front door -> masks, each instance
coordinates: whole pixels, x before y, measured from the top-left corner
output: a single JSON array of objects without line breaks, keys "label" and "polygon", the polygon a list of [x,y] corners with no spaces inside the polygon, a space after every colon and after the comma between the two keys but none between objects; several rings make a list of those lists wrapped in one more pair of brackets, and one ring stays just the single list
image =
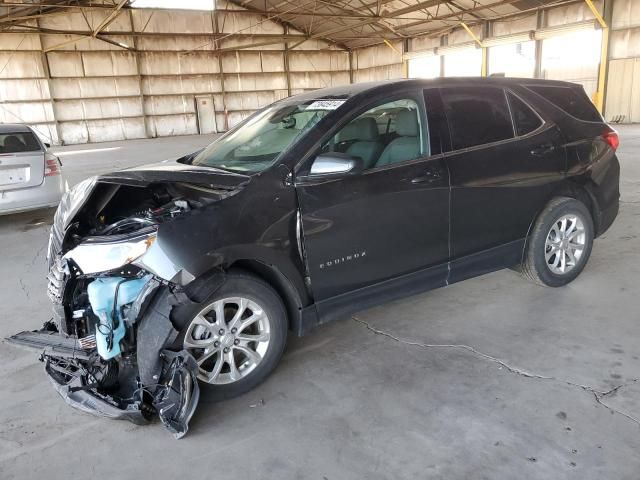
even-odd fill
[{"label": "front door", "polygon": [[350,121],[326,142],[319,153],[339,152],[342,158],[357,157],[362,163],[364,172],[327,180],[307,178],[296,184],[301,214],[304,248],[314,297],[317,302],[434,266],[432,280],[445,282],[449,250],[449,180],[444,161],[440,155],[431,156],[422,97],[407,97],[392,101],[386,101],[370,108]]}]

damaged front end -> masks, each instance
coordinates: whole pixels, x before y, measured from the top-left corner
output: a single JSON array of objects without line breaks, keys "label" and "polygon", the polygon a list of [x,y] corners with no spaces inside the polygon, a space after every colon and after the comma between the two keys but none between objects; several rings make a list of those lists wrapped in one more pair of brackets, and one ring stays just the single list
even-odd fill
[{"label": "damaged front end", "polygon": [[59,314],[57,322],[47,322],[42,330],[34,332],[23,332],[9,338],[10,342],[40,350],[45,369],[55,389],[69,405],[86,412],[114,419],[125,419],[137,424],[146,424],[157,413],[165,426],[178,438],[185,434],[199,398],[197,378],[198,367],[192,356],[175,345],[178,333],[170,321],[171,306],[178,301],[169,286],[143,271],[131,268],[118,272],[117,276],[85,275],[75,266],[72,259],[63,257],[57,260],[50,273],[49,293]]},{"label": "damaged front end", "polygon": [[138,184],[134,182],[93,179],[81,184],[66,197],[56,213],[49,243],[48,295],[53,304],[54,318],[37,331],[19,333],[7,339],[12,343],[39,350],[46,372],[55,388],[68,404],[83,411],[114,419],[123,419],[144,425],[157,415],[177,439],[185,435],[199,399],[198,366],[192,355],[183,350],[170,315],[173,308],[190,302],[182,287],[191,275],[173,260],[159,244],[159,233],[163,225],[213,203],[232,190],[189,185],[184,182],[157,182]]}]

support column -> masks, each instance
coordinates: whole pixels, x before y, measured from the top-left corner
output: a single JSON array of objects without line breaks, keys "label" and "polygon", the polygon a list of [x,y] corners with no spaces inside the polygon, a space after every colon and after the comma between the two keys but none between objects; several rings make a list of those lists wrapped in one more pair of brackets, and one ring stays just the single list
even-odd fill
[{"label": "support column", "polygon": [[405,39],[403,40],[402,59],[402,72],[403,78],[408,78],[409,74],[408,61],[405,56],[409,51],[409,39]]},{"label": "support column", "polygon": [[[144,125],[145,133],[145,138],[154,138],[154,135],[150,133],[149,127],[147,121],[147,116],[144,97],[143,89],[143,85],[141,72],[140,65],[140,53],[138,46],[137,35],[133,35],[133,46],[135,50],[135,56],[136,70],[138,82],[139,90],[139,97],[141,108]],[[135,33],[134,24],[132,13],[132,9],[129,9],[129,17],[131,32]]]},{"label": "support column", "polygon": [[[609,26],[611,19],[611,5],[607,6],[610,2],[603,0],[603,15],[598,10],[592,0],[584,0],[592,12],[602,29],[602,36],[598,77],[598,87],[594,97],[594,102],[600,113],[604,113],[604,102],[607,76],[608,62],[608,47],[610,36],[610,31]],[[608,22],[604,17],[609,16]]]},{"label": "support column", "polygon": [[[292,94],[291,81],[289,61],[289,43],[285,41],[284,46],[284,67],[285,71],[287,88],[287,91],[289,98]],[[289,34],[289,29],[288,25],[284,25],[284,34],[287,35]]]},{"label": "support column", "polygon": [[[488,76],[489,67],[488,48],[481,43],[482,58],[481,75],[483,78]],[[491,36],[491,23],[487,21],[483,25],[482,36],[482,40],[483,40]]]},{"label": "support column", "polygon": [[[440,76],[443,77],[445,76],[445,59],[443,55],[439,55],[440,63]],[[440,39],[440,46],[443,47],[448,45],[448,35],[443,35]]]},{"label": "support column", "polygon": [[487,48],[482,46],[481,51],[482,57],[481,72],[481,76],[483,77],[487,77],[488,73],[488,55]]},{"label": "support column", "polygon": [[348,54],[349,66],[349,74],[350,84],[354,84],[354,80],[353,57],[354,53],[353,50],[349,50]]},{"label": "support column", "polygon": [[224,75],[222,57],[219,51],[218,51],[221,47],[221,45],[217,39],[220,32],[219,24],[219,20],[217,10],[213,10],[212,13],[214,24],[214,33],[217,40],[214,40],[216,48],[216,55],[218,60],[219,72],[219,77],[221,89],[221,95],[223,108],[224,122],[223,131],[228,131],[229,129],[228,112],[226,102],[225,88],[224,81]]},{"label": "support column", "polygon": [[[535,40],[535,59],[534,74],[534,78],[543,78],[542,65],[542,40]],[[546,21],[545,14],[545,10],[537,10],[536,27],[537,30],[544,28]]]},{"label": "support column", "polygon": [[[64,145],[55,104],[55,100],[53,95],[52,82],[50,71],[49,61],[47,53],[45,52],[41,34],[38,35],[40,46],[41,60],[47,84],[49,95],[49,99],[52,111],[55,131],[60,145]],[[36,25],[40,30],[40,23],[38,18],[36,18]]]},{"label": "support column", "polygon": [[[481,39],[476,36],[466,23],[462,22],[460,24],[474,41],[481,50],[481,57],[482,55],[481,64],[481,76],[486,78],[487,72],[487,54],[486,49],[483,44]],[[482,34],[483,38],[485,37],[486,23],[483,26]]]},{"label": "support column", "polygon": [[406,51],[405,45],[406,40],[403,41],[401,47],[402,50],[400,50],[394,46],[391,42],[383,38],[384,44],[388,46],[392,50],[400,56],[400,61],[402,68],[402,78],[407,78],[407,73],[405,69],[404,54]]},{"label": "support column", "polygon": [[606,113],[606,102],[608,82],[608,74],[610,58],[609,50],[609,46],[611,35],[611,28],[613,9],[613,0],[603,0],[603,18],[608,28],[603,28],[602,35],[602,40],[601,55],[599,71],[599,78],[598,87],[600,104],[599,111],[604,117]]}]

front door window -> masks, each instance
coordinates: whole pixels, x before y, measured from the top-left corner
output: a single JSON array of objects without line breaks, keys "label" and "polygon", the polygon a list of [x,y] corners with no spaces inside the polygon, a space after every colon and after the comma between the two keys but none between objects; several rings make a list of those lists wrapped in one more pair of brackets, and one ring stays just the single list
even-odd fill
[{"label": "front door window", "polygon": [[364,170],[387,166],[393,164],[409,161],[426,155],[423,146],[423,129],[417,103],[411,99],[400,99],[373,107],[350,122],[324,144],[321,152],[339,152],[362,159]]}]

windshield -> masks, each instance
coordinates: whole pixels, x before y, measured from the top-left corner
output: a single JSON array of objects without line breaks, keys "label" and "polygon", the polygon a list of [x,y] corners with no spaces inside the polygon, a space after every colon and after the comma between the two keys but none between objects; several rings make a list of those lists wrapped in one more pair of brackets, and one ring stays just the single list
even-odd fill
[{"label": "windshield", "polygon": [[345,100],[309,100],[300,102],[290,101],[276,103],[257,113],[246,122],[220,140],[213,143],[195,156],[190,163],[197,166],[209,166],[239,172],[253,173],[261,171],[274,164],[278,157],[283,152],[331,111],[343,104]]}]

